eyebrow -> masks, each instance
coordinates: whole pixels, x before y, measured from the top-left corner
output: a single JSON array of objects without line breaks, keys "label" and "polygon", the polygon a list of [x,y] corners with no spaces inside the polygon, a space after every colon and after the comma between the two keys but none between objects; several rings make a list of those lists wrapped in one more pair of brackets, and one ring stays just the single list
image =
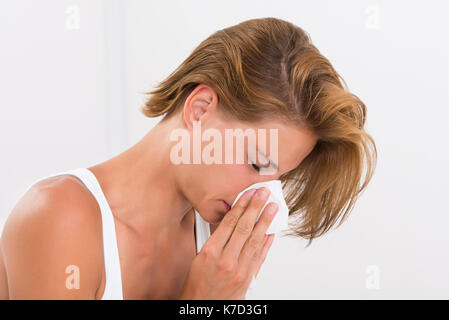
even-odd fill
[{"label": "eyebrow", "polygon": [[258,153],[260,154],[266,159],[277,169],[278,169],[278,165],[264,154],[263,152],[258,149]]}]

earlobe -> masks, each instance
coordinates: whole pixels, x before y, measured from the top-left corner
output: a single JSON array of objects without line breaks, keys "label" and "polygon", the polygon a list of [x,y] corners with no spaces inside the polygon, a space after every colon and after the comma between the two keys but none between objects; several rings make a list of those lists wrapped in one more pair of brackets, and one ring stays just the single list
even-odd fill
[{"label": "earlobe", "polygon": [[194,114],[190,113],[190,123],[193,123],[194,121],[198,121],[196,116]]},{"label": "earlobe", "polygon": [[206,107],[207,109],[208,105],[207,101],[202,100],[198,100],[194,102],[192,106],[192,110],[190,113],[190,121],[199,121],[201,116],[206,112]]},{"label": "earlobe", "polygon": [[190,113],[190,122],[192,123],[194,121],[199,121],[201,115],[205,112],[200,108],[197,107],[192,110],[194,111]]}]

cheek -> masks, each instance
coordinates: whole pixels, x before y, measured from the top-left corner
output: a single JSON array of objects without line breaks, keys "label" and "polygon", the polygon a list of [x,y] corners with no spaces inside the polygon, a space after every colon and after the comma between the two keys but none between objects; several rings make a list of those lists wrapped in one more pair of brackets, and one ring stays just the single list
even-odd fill
[{"label": "cheek", "polygon": [[198,178],[201,185],[206,186],[206,189],[217,191],[220,193],[224,192],[225,195],[229,193],[233,194],[251,183],[251,173],[245,165],[227,164],[216,164],[212,165],[202,165],[201,170],[197,171]]},{"label": "cheek", "polygon": [[216,198],[225,199],[229,202],[241,191],[255,182],[248,165],[242,164],[219,164],[209,165],[201,164],[195,171],[195,181],[203,193],[210,196],[205,198]]},{"label": "cheek", "polygon": [[226,185],[226,189],[231,191],[234,195],[242,190],[251,183],[251,172],[246,165],[227,165],[223,166],[224,178],[224,184]]}]

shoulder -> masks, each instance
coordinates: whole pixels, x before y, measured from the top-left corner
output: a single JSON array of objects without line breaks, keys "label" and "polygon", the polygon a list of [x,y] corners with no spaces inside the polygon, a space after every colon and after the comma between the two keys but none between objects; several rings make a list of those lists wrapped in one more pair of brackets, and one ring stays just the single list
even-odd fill
[{"label": "shoulder", "polygon": [[46,230],[45,234],[52,235],[69,235],[81,231],[90,233],[101,228],[101,218],[99,206],[92,194],[87,189],[75,176],[63,175],[49,178],[39,181],[29,188],[13,209],[6,222],[5,227],[30,227],[37,232]]},{"label": "shoulder", "polygon": [[[94,197],[76,177],[65,175],[41,180],[29,188],[12,210],[5,224],[0,242],[7,271],[11,297],[22,298],[88,298],[95,294],[101,280],[101,262],[102,252],[101,219],[100,210]],[[83,289],[68,288],[66,281],[74,269],[80,276],[80,285]]]}]

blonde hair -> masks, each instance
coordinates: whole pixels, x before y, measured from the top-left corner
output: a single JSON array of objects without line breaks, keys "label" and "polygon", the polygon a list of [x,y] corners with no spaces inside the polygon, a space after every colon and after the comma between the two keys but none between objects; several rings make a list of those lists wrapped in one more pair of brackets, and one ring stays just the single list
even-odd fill
[{"label": "blonde hair", "polygon": [[[181,109],[187,97],[198,84],[206,84],[215,90],[219,99],[219,111],[225,118],[255,123],[267,119],[278,119],[303,126],[311,130],[318,138],[315,148],[295,169],[281,176],[285,196],[290,212],[290,217],[296,218],[287,235],[299,236],[309,240],[308,247],[314,238],[321,236],[339,221],[337,228],[346,219],[360,193],[365,189],[373,174],[377,160],[377,150],[373,139],[364,129],[366,118],[366,106],[357,96],[349,92],[347,84],[329,62],[311,42],[309,35],[301,28],[285,20],[270,17],[249,20],[215,32],[196,47],[186,60],[152,91],[141,111],[146,117],[156,117],[165,114],[164,120]],[[367,171],[362,182],[363,168]]]}]

